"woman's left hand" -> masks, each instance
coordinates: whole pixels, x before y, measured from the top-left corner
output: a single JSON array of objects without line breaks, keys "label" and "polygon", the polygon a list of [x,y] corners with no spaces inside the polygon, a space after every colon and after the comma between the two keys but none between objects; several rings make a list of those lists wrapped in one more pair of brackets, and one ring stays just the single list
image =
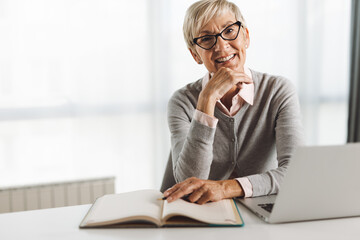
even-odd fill
[{"label": "woman's left hand", "polygon": [[227,198],[239,197],[244,196],[243,190],[239,183],[235,179],[229,180],[222,180],[218,181],[208,180],[204,180],[193,177],[191,177],[182,182],[176,184],[164,192],[164,197],[166,197],[169,203],[186,196],[189,201],[193,203],[203,204],[212,201],[218,201]]}]

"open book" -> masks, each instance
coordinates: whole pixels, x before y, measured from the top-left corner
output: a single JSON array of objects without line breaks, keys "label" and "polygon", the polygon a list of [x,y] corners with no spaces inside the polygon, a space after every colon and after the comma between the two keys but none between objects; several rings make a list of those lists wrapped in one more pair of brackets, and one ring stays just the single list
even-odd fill
[{"label": "open book", "polygon": [[165,200],[160,200],[163,196],[162,192],[155,190],[141,190],[132,192],[106,195],[97,199],[88,212],[80,224],[79,228],[102,227],[160,227],[183,226],[243,226],[243,221],[235,203],[233,199],[227,199],[216,202],[212,202],[201,205],[195,203],[191,203],[182,199],[169,203]]}]

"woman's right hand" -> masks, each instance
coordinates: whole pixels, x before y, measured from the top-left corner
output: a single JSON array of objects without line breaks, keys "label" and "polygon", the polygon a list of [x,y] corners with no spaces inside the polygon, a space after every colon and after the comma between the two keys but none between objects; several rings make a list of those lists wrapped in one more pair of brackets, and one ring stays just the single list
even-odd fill
[{"label": "woman's right hand", "polygon": [[214,109],[217,101],[222,98],[226,94],[236,90],[237,88],[240,89],[242,88],[242,83],[250,84],[253,83],[252,79],[243,72],[237,72],[229,68],[222,67],[217,71],[209,81],[205,87],[201,92],[199,96],[197,107],[198,110],[207,114],[214,117]]},{"label": "woman's right hand", "polygon": [[169,203],[186,196],[189,201],[193,203],[204,204],[204,203],[217,201],[228,198],[240,197],[244,197],[244,192],[241,186],[237,180],[233,179],[215,181],[211,180],[204,180],[193,177],[187,179],[182,182],[176,184],[164,192],[164,197],[166,197]]}]

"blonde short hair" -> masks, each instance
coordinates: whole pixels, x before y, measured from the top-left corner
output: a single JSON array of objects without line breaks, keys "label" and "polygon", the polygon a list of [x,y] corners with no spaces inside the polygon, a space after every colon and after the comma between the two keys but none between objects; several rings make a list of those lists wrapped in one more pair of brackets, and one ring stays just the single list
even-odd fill
[{"label": "blonde short hair", "polygon": [[187,10],[185,17],[183,26],[183,30],[184,38],[188,48],[195,50],[194,43],[193,45],[193,40],[198,33],[199,33],[201,28],[207,24],[212,18],[219,16],[225,12],[229,11],[234,14],[237,21],[240,21],[243,27],[246,28],[246,23],[238,7],[233,3],[226,0],[200,0],[200,1],[193,3]]}]

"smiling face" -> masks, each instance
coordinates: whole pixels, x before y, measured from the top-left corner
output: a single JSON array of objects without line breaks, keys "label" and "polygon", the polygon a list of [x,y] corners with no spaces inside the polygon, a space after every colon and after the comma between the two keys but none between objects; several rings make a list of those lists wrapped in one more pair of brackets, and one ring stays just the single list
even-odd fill
[{"label": "smiling face", "polygon": [[[216,45],[209,50],[203,49],[196,45],[195,46],[195,51],[189,49],[196,62],[200,63],[204,63],[205,66],[210,73],[214,73],[222,67],[226,67],[239,72],[243,72],[246,58],[246,49],[250,43],[248,30],[245,28],[245,35],[242,28],[240,28],[238,37],[235,40],[229,41],[222,39],[219,35]],[[212,35],[220,33],[224,29],[237,21],[233,13],[228,12],[216,17],[211,19],[200,31],[196,37],[199,37],[210,34]]]}]

